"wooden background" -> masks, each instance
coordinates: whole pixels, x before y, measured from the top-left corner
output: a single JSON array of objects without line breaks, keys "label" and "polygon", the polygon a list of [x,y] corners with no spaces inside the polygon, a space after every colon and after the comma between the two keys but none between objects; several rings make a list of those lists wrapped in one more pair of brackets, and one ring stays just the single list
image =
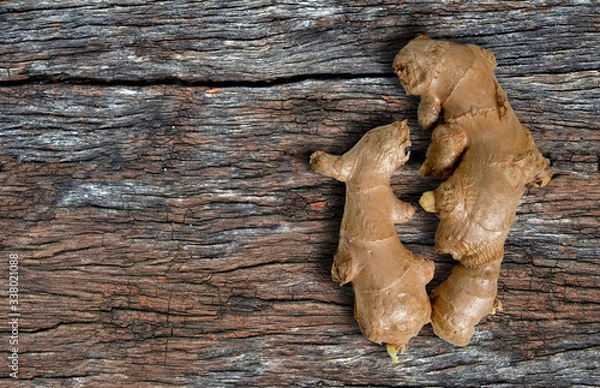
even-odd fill
[{"label": "wooden background", "polygon": [[[600,384],[600,17],[598,1],[399,1],[377,0],[276,1],[13,0],[0,2],[0,221],[1,263],[0,386],[12,386],[8,366],[8,261],[11,254],[19,256],[19,383],[23,387],[189,386],[208,387],[390,387],[395,386],[588,387]],[[456,348],[437,338],[428,324],[395,366],[383,348],[365,340],[353,318],[353,292],[332,282],[329,273],[343,207],[344,185],[309,171],[308,155],[316,149],[344,153],[370,128],[408,117],[414,145],[412,160],[392,178],[397,196],[415,205],[422,192],[437,187],[439,180],[417,176],[431,134],[418,128],[416,118],[417,98],[406,96],[391,68],[393,57],[410,39],[423,32],[439,39],[478,44],[495,51],[498,63],[497,76],[522,122],[530,128],[539,148],[551,161],[555,177],[548,187],[527,190],[507,242],[498,293],[506,311],[483,320],[468,348]],[[437,218],[419,209],[413,221],[396,227],[406,247],[436,260],[434,287],[447,276],[453,260],[432,250]]]}]

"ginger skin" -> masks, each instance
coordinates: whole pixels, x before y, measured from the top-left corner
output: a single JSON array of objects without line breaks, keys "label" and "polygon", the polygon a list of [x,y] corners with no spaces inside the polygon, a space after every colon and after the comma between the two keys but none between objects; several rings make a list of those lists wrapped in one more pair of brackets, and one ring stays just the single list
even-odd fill
[{"label": "ginger skin", "polygon": [[315,171],[346,183],[346,199],[338,246],[332,268],[332,279],[342,285],[352,281],[355,298],[355,316],[365,337],[377,343],[388,343],[388,352],[397,363],[397,351],[404,351],[409,339],[418,334],[423,325],[430,321],[431,307],[425,286],[433,277],[434,266],[432,261],[409,251],[403,246],[398,238],[394,224],[410,221],[415,211],[412,206],[398,199],[394,194],[390,185],[390,179],[394,171],[408,160],[410,143],[406,121],[375,128],[370,131],[349,151],[340,157],[317,151],[310,156],[310,164]]},{"label": "ginger skin", "polygon": [[[469,327],[474,325],[491,310],[496,292],[496,283],[490,277],[493,272],[497,278],[504,251],[504,243],[515,218],[517,206],[527,184],[545,185],[550,181],[549,161],[537,150],[529,130],[520,124],[494,74],[496,63],[493,53],[478,46],[432,40],[424,35],[411,41],[399,52],[394,61],[394,69],[407,93],[421,96],[418,112],[419,123],[426,130],[436,123],[443,111],[443,122],[435,128],[420,173],[446,179],[436,190],[424,194],[420,201],[424,209],[439,215],[440,223],[436,233],[436,250],[440,253],[450,254],[461,263],[447,281],[434,290],[432,325],[436,334],[459,346],[467,345],[473,333]],[[486,288],[471,286],[479,281],[487,283]],[[472,292],[472,302],[465,301]]]}]

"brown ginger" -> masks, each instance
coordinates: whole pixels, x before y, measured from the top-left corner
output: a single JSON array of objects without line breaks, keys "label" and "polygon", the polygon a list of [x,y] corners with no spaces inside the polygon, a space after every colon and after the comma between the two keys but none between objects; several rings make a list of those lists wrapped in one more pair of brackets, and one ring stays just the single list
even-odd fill
[{"label": "brown ginger", "polygon": [[405,120],[370,130],[350,151],[339,157],[318,151],[311,155],[310,162],[315,171],[346,183],[346,202],[339,237],[339,242],[332,268],[332,279],[342,285],[352,281],[355,298],[355,316],[363,333],[368,339],[377,343],[386,343],[393,360],[397,363],[396,352],[404,350],[410,338],[418,334],[423,325],[430,321],[431,307],[425,286],[433,278],[433,261],[412,253],[402,245],[396,233],[395,223],[403,223],[412,219],[415,211],[413,207],[397,198],[390,187],[390,179],[394,171],[408,160],[410,147],[409,130]]},{"label": "brown ginger", "polygon": [[399,52],[394,61],[394,69],[407,93],[421,96],[418,112],[419,123],[425,129],[432,127],[443,113],[443,120],[434,130],[420,173],[446,179],[436,190],[424,193],[419,202],[425,210],[436,213],[440,219],[435,239],[437,252],[450,254],[460,262],[446,281],[432,292],[433,306],[432,325],[437,335],[456,345],[465,346],[470,341],[476,324],[486,315],[496,309],[497,278],[504,252],[504,243],[515,217],[517,205],[528,183],[544,186],[550,180],[549,161],[540,154],[528,129],[520,124],[494,74],[496,63],[493,53],[478,46],[433,40],[425,36],[420,36],[410,42]]}]

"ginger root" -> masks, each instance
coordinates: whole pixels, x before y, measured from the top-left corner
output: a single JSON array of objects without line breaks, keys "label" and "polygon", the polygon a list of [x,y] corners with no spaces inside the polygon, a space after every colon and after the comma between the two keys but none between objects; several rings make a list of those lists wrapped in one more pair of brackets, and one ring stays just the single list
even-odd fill
[{"label": "ginger root", "polygon": [[403,246],[398,238],[394,224],[410,221],[415,213],[414,207],[396,198],[390,186],[390,178],[394,171],[408,160],[410,147],[409,130],[405,121],[371,129],[350,151],[340,157],[317,151],[310,156],[310,164],[315,171],[346,183],[346,199],[338,246],[332,268],[332,279],[342,285],[352,281],[355,298],[355,316],[365,337],[377,343],[388,343],[388,351],[396,363],[396,353],[404,350],[410,338],[418,334],[423,325],[430,321],[431,307],[425,286],[433,277],[434,266],[432,261],[411,252]]},{"label": "ginger root", "polygon": [[448,179],[435,190],[424,194],[420,202],[425,210],[436,213],[441,220],[435,238],[437,252],[451,255],[460,262],[447,280],[433,291],[433,306],[432,325],[437,335],[456,345],[465,346],[473,335],[475,324],[492,310],[497,290],[496,281],[504,251],[504,243],[515,217],[517,205],[528,183],[545,186],[550,181],[549,162],[537,149],[529,130],[520,124],[503,90],[494,76],[496,61],[492,52],[477,46],[432,40],[424,35],[411,41],[399,52],[394,61],[394,69],[407,93],[421,96],[418,112],[419,123],[425,130],[437,123],[443,111],[443,122],[435,128],[420,173]]}]

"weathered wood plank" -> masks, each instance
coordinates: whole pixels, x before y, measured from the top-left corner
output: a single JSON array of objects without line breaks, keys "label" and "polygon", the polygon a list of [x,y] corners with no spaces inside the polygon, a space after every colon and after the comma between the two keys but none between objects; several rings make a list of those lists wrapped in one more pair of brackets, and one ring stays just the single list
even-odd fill
[{"label": "weathered wood plank", "polygon": [[[32,0],[0,3],[0,243],[5,262],[11,253],[20,255],[20,374],[22,386],[357,386],[595,386],[600,378],[600,205],[599,65],[598,6],[592,1],[465,2],[307,1],[287,3],[262,0],[223,2],[105,1],[101,2]],[[482,321],[471,345],[461,350],[440,341],[427,325],[397,367],[391,364],[382,347],[366,342],[352,317],[353,292],[332,283],[329,275],[343,204],[343,185],[308,171],[307,158],[316,149],[342,153],[372,127],[408,117],[414,143],[412,160],[392,178],[398,196],[416,205],[421,192],[437,187],[438,181],[417,176],[430,135],[416,128],[416,98],[406,97],[391,71],[392,57],[418,32],[492,48],[498,60],[497,76],[522,122],[530,127],[539,149],[551,159],[556,176],[548,187],[527,190],[507,243],[498,292],[506,311]],[[406,247],[436,259],[434,287],[450,273],[451,260],[432,251],[437,218],[420,210],[412,222],[397,227]],[[1,384],[10,382],[8,367],[0,367]],[[8,302],[2,303],[0,317],[7,317]],[[3,342],[11,328],[0,324]],[[0,353],[8,357],[8,345]]]},{"label": "weathered wood plank", "polygon": [[598,7],[596,1],[460,2],[442,3],[435,1],[386,2],[381,0],[340,2],[328,1],[275,2],[270,0],[235,1],[226,2],[211,0],[179,2],[163,1],[105,1],[93,3],[76,0],[61,1],[59,5],[47,0],[0,3],[0,59],[0,81],[35,80],[78,80],[162,82],[172,80],[207,82],[271,81],[326,74],[390,74],[393,55],[410,39],[420,33],[428,33],[436,37],[483,45],[495,52],[500,63],[511,63],[500,71],[515,74],[561,73],[598,69],[596,53],[600,51],[598,33]]},{"label": "weathered wood plank", "polygon": [[[343,186],[309,171],[307,157],[315,149],[344,152],[370,127],[408,117],[414,141],[413,159],[392,178],[398,196],[414,204],[422,192],[440,183],[417,175],[430,135],[416,127],[416,99],[405,97],[396,79],[390,77],[303,81],[263,87],[104,86],[53,84],[0,87],[3,111],[0,115],[2,154],[0,197],[2,244],[5,254],[16,252],[21,257],[21,377],[37,385],[68,386],[138,385],[257,386],[427,386],[592,385],[599,379],[600,321],[599,210],[600,193],[597,71],[576,73],[501,78],[518,115],[529,125],[541,151],[552,160],[557,176],[548,187],[528,190],[509,238],[498,292],[506,311],[481,323],[471,346],[460,350],[437,339],[427,325],[396,368],[381,347],[365,341],[352,317],[352,292],[331,282],[329,274],[343,203]],[[432,252],[436,217],[419,210],[413,222],[397,227],[408,248],[437,259],[434,286],[446,277],[452,262]]]}]

